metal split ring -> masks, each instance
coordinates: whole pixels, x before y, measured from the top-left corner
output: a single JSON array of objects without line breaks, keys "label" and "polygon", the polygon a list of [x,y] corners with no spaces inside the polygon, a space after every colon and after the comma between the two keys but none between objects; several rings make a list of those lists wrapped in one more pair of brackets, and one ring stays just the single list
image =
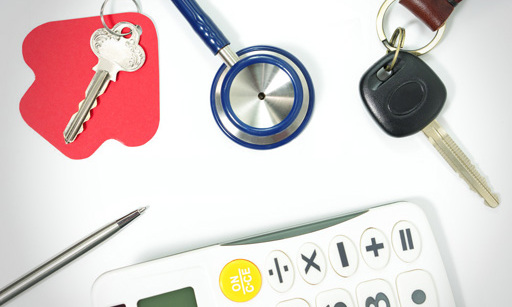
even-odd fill
[{"label": "metal split ring", "polygon": [[[102,5],[100,11],[100,15],[101,21],[104,27],[110,34],[122,37],[128,35],[132,34],[132,31],[125,33],[118,33],[114,31],[110,28],[107,25],[104,18],[104,9],[106,5],[109,0],[105,0]],[[137,8],[137,13],[141,13],[141,9],[140,5],[137,0],[132,0],[136,6]],[[137,28],[140,28],[138,25]]]},{"label": "metal split ring", "polygon": [[[388,40],[384,31],[384,20],[385,14],[389,7],[397,0],[386,0],[382,5],[378,13],[377,18],[377,33],[379,38],[387,49],[391,52],[396,51],[397,48]],[[419,56],[424,54],[432,50],[440,41],[444,33],[446,28],[446,24],[438,29],[434,37],[428,44],[421,48],[413,50],[403,50],[415,55]]]},{"label": "metal split ring", "polygon": [[[385,70],[389,72],[393,69],[396,63],[400,50],[403,48],[405,39],[405,29],[400,27],[395,30],[393,34],[390,42],[391,46],[395,46],[396,43],[396,49],[394,57],[390,65],[386,66]],[[391,52],[389,49],[387,53]],[[398,42],[397,44],[397,40],[398,38]]]}]

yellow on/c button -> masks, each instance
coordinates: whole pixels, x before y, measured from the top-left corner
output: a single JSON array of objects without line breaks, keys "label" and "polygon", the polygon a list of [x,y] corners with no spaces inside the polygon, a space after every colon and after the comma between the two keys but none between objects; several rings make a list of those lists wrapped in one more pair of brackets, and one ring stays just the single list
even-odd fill
[{"label": "yellow on/c button", "polygon": [[224,295],[229,299],[235,302],[246,302],[252,299],[257,295],[261,288],[262,280],[260,271],[252,262],[243,259],[239,259],[230,262],[222,269],[219,280],[220,288]]}]

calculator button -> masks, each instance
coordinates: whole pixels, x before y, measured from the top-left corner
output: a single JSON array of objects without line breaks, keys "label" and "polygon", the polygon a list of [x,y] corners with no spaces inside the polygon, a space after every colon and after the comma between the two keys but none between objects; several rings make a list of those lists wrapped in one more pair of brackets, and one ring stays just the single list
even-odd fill
[{"label": "calculator button", "polygon": [[316,307],[355,307],[351,296],[347,290],[341,289],[331,289],[333,290],[326,291],[319,294],[316,299]]},{"label": "calculator button", "polygon": [[331,241],[329,249],[329,259],[332,266],[336,272],[340,275],[344,277],[348,277],[355,273],[357,269],[359,259],[357,250],[355,246],[352,241],[348,238],[344,236],[337,236]]},{"label": "calculator button", "polygon": [[361,238],[360,246],[362,255],[367,265],[374,269],[380,269],[384,268],[387,264],[389,260],[390,254],[390,250],[389,245],[384,234],[380,230],[373,228],[369,228],[365,230]]},{"label": "calculator button", "polygon": [[253,263],[247,260],[239,259],[227,264],[222,270],[220,274],[219,282],[221,290],[227,298],[235,302],[247,302],[256,296],[260,290],[262,282],[260,271]]},{"label": "calculator button", "polygon": [[326,263],[325,258],[322,252],[319,247],[312,243],[305,243],[300,249],[297,262],[299,271],[304,280],[308,283],[313,284],[317,284],[321,282],[325,276],[326,272]]},{"label": "calculator button", "polygon": [[301,299],[294,299],[286,301],[277,304],[276,307],[310,307],[310,305],[305,301]]},{"label": "calculator button", "polygon": [[265,270],[266,271],[267,279],[269,283],[274,290],[282,293],[288,291],[293,285],[295,276],[293,267],[290,259],[284,252],[280,251],[272,251],[267,258]]},{"label": "calculator button", "polygon": [[439,303],[435,286],[432,277],[428,272],[421,270],[416,270],[408,272],[400,274],[397,278],[397,290],[400,302],[403,307],[434,307],[439,306]]},{"label": "calculator button", "polygon": [[394,250],[398,257],[403,261],[408,262],[412,262],[416,260],[419,256],[421,252],[421,240],[420,235],[414,225],[407,221],[401,221],[396,223],[393,229],[392,234],[392,242]]},{"label": "calculator button", "polygon": [[394,307],[398,307],[398,305],[394,295],[391,286],[387,281],[380,279],[370,280],[372,281],[363,282],[357,286],[357,299],[360,307],[374,307],[379,306]]}]

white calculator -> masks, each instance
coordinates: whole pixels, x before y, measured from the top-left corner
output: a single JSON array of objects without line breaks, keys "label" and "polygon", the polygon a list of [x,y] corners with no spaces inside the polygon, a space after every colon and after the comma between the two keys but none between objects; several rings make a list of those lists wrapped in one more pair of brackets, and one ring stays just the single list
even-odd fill
[{"label": "white calculator", "polygon": [[97,307],[326,307],[428,307],[436,306],[445,307],[456,306],[442,260],[425,214],[418,206],[407,202],[401,202],[381,206],[355,213],[229,243],[211,246],[108,272],[99,277],[93,287],[93,305]]}]

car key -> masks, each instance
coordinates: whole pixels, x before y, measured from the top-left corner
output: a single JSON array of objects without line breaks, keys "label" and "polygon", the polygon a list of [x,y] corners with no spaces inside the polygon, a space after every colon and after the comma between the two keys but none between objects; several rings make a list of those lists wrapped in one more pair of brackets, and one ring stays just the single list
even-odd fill
[{"label": "car key", "polygon": [[[139,44],[141,31],[140,27],[127,22],[119,22],[111,30],[119,35],[114,35],[108,32],[105,28],[101,28],[95,31],[92,36],[90,41],[91,47],[94,53],[98,58],[98,64],[93,68],[96,72],[86,91],[86,98],[79,105],[79,110],[71,118],[64,131],[64,137],[66,144],[72,143],[76,138],[84,129],[84,123],[90,119],[90,112],[97,104],[97,98],[104,93],[110,81],[115,81],[119,71],[133,72],[142,67],[145,61],[145,52]],[[124,28],[129,28],[131,36],[126,39],[121,32]]]},{"label": "car key", "polygon": [[487,205],[494,208],[499,205],[499,197],[491,191],[486,181],[478,172],[475,167],[467,157],[435,119],[440,112],[446,100],[447,95],[445,85],[429,66],[416,56],[406,52],[399,52],[396,62],[391,70],[386,70],[387,65],[392,62],[395,54],[391,53],[382,58],[363,75],[360,84],[360,92],[366,107],[383,130],[390,135],[396,137],[404,137],[422,131],[451,167],[467,182],[471,189],[478,193],[485,201]]}]

